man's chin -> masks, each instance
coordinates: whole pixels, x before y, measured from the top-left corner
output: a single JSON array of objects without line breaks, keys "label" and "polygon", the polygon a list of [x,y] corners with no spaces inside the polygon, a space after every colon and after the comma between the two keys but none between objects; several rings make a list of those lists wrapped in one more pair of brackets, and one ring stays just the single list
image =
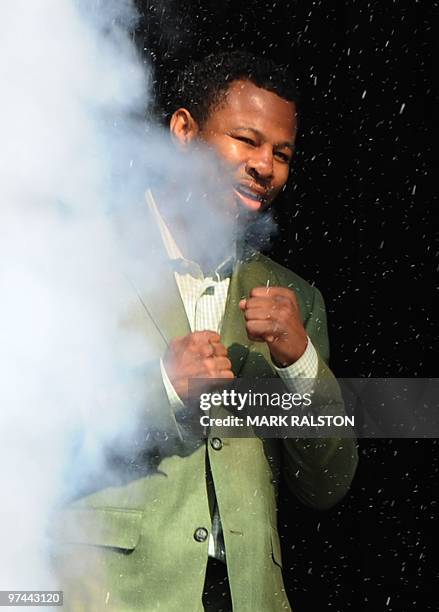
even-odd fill
[{"label": "man's chin", "polygon": [[237,205],[238,212],[237,217],[237,236],[239,240],[242,240],[257,250],[263,250],[270,247],[271,242],[271,237],[275,234],[277,229],[271,213],[269,205],[261,206],[256,210],[251,210],[238,202]]}]

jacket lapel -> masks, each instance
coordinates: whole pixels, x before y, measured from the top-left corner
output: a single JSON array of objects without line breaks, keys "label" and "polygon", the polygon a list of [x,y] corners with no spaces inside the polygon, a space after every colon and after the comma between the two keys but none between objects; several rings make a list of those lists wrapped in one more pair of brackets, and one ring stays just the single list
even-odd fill
[{"label": "jacket lapel", "polygon": [[145,225],[145,234],[147,238],[147,252],[127,274],[129,281],[137,296],[142,316],[146,317],[153,325],[166,347],[174,337],[185,335],[191,332],[185,309],[175,279],[171,263],[166,253],[157,223],[146,206],[142,221]]},{"label": "jacket lapel", "polygon": [[[149,273],[145,270],[144,282],[131,282],[135,290],[143,312],[152,322],[164,342],[167,346],[173,338],[190,333],[190,328],[182,300],[171,268],[166,261],[158,265],[151,265]],[[151,268],[155,269],[151,275]]]},{"label": "jacket lapel", "polygon": [[238,263],[232,275],[229,287],[221,334],[221,341],[228,350],[228,356],[232,363],[232,370],[237,377],[247,356],[249,348],[250,342],[247,336],[244,317],[239,307],[239,302],[246,294],[243,286]]},{"label": "jacket lapel", "polygon": [[266,285],[268,280],[271,286],[276,285],[276,278],[268,268],[260,263],[257,251],[250,251],[244,260],[238,262],[231,277],[221,335],[222,342],[228,349],[228,354],[231,361],[234,374],[238,376],[247,358],[250,347],[255,344],[249,340],[246,332],[244,316],[239,307],[239,301],[244,298],[248,298],[252,288]]}]

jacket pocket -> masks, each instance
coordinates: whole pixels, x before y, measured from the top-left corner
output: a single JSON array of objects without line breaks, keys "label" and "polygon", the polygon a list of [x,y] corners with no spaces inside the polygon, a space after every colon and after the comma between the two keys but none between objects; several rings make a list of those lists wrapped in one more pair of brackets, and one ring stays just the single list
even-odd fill
[{"label": "jacket pocket", "polygon": [[278,533],[275,528],[271,527],[270,529],[271,541],[272,557],[275,564],[282,568],[282,560],[280,542]]},{"label": "jacket pocket", "polygon": [[54,539],[56,543],[65,544],[81,544],[119,549],[123,551],[131,551],[135,549],[140,539],[143,513],[140,511],[115,508],[75,508],[64,510],[58,514],[55,520]]}]

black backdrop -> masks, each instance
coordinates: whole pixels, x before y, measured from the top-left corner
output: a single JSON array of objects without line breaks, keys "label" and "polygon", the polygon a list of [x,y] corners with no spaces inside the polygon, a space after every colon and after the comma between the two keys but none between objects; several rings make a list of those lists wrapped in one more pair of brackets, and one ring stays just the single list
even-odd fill
[{"label": "black backdrop", "polygon": [[[437,295],[438,248],[434,193],[438,170],[434,126],[438,108],[437,39],[439,35],[438,3],[434,2],[334,0],[326,1],[137,0],[141,18],[135,37],[140,50],[152,61],[158,82],[172,79],[175,70],[190,57],[200,57],[215,50],[244,47],[291,65],[302,95],[300,133],[290,184],[275,208],[280,230],[272,245],[271,256],[321,288],[327,304],[332,351],[331,367],[339,377],[412,377],[437,376],[438,333],[432,301]],[[285,581],[295,612],[310,610],[354,611],[439,610],[437,587],[439,564],[432,545],[437,512],[438,446],[435,440],[360,440],[360,467],[348,498],[333,510],[323,514],[302,509],[283,489],[280,517]]]}]

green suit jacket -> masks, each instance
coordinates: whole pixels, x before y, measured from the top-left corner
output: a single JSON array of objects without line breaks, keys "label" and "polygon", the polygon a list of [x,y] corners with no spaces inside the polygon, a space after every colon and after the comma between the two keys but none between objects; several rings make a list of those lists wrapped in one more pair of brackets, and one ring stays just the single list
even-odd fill
[{"label": "green suit jacket", "polygon": [[[54,521],[55,545],[53,559],[64,596],[64,606],[66,610],[200,612],[204,609],[201,601],[208,554],[208,540],[194,537],[199,527],[211,529],[211,511],[206,479],[207,456],[210,465],[224,533],[231,592],[234,612],[273,612],[291,610],[283,588],[281,555],[277,526],[277,482],[281,469],[296,497],[308,507],[328,509],[345,495],[355,472],[357,456],[354,438],[263,440],[259,438],[224,438],[219,449],[202,440],[184,441],[178,421],[170,407],[160,374],[159,361],[167,346],[167,340],[191,332],[171,270],[163,272],[162,291],[152,299],[137,287],[137,297],[132,301],[124,324],[146,345],[144,361],[153,364],[142,372],[142,358],[135,364],[144,380],[144,402],[137,433],[132,443],[132,456],[124,465],[124,476],[106,484],[96,483],[92,490],[66,507]],[[255,286],[286,286],[295,290],[306,330],[319,354],[319,379],[330,383],[332,399],[332,414],[344,414],[337,384],[326,364],[329,354],[324,304],[320,292],[293,273],[258,253],[254,253],[249,259],[236,266],[231,279],[222,331],[222,341],[228,348],[235,376],[252,378],[275,376],[266,344],[249,342],[238,303]]]}]

